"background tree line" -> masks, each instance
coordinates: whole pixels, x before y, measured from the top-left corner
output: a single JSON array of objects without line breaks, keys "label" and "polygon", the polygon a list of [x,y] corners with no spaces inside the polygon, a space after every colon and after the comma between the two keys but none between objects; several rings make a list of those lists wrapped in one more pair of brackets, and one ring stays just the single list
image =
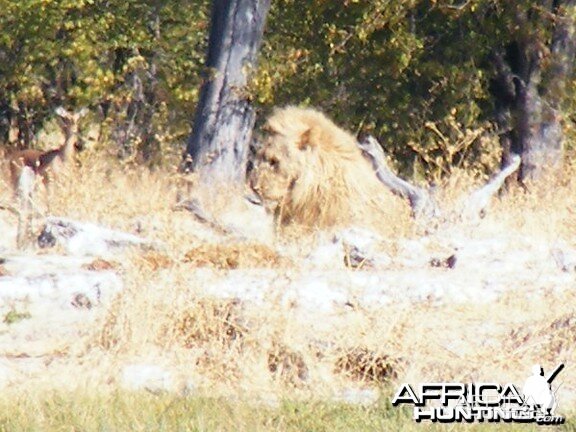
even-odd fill
[{"label": "background tree line", "polygon": [[[562,148],[574,142],[576,106],[574,65],[576,0],[457,0],[341,0],[274,0],[271,5],[257,71],[253,73],[244,97],[255,105],[262,119],[274,105],[306,103],[325,110],[341,125],[353,131],[375,134],[404,174],[437,179],[460,167],[487,174],[512,152],[526,154],[522,177],[538,175],[538,166],[554,166],[562,156]],[[159,162],[166,149],[181,151],[191,126],[201,84],[211,73],[204,68],[210,21],[210,1],[204,0],[0,0],[0,138],[4,146],[35,146],[35,135],[57,106],[90,106],[94,121],[103,125],[102,141],[122,157],[136,156],[149,163]]]}]

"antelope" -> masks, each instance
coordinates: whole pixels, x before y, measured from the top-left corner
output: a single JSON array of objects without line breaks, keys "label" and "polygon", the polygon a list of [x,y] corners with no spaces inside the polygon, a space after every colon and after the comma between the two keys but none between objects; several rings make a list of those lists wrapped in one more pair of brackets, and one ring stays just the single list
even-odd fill
[{"label": "antelope", "polygon": [[78,135],[79,125],[79,121],[87,112],[86,108],[74,113],[69,112],[62,107],[58,107],[55,111],[58,117],[61,128],[64,134],[65,140],[64,144],[57,148],[46,151],[42,151],[33,149],[28,149],[15,152],[9,157],[11,182],[14,192],[17,193],[19,181],[25,167],[27,167],[33,172],[35,177],[41,178],[47,189],[52,176],[61,172],[65,167],[73,162],[75,152],[82,149],[82,145]]}]

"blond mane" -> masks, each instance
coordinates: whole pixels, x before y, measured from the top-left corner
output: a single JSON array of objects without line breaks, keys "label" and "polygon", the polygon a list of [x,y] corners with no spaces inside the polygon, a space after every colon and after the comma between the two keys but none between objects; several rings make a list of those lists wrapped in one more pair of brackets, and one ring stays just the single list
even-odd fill
[{"label": "blond mane", "polygon": [[405,210],[405,205],[384,188],[377,178],[369,161],[364,158],[353,136],[336,125],[322,113],[313,109],[306,109],[290,106],[274,110],[263,129],[269,134],[256,156],[255,167],[250,178],[250,183],[254,190],[261,195],[270,210],[275,212],[281,224],[295,223],[306,226],[323,228],[332,226],[365,225],[396,216]]}]

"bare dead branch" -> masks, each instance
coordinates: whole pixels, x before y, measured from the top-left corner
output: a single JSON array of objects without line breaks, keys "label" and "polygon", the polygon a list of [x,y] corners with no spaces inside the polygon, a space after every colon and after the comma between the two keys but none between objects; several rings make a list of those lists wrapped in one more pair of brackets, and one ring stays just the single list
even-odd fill
[{"label": "bare dead branch", "polygon": [[17,208],[9,204],[5,203],[0,203],[0,210],[7,211],[18,217],[20,214],[20,213]]},{"label": "bare dead branch", "polygon": [[463,3],[458,5],[454,5],[444,4],[438,6],[442,9],[454,10],[457,11],[461,11],[463,10],[470,4],[471,0],[468,0]]},{"label": "bare dead branch", "polygon": [[427,218],[438,218],[440,215],[440,211],[436,203],[428,191],[422,188],[413,185],[394,174],[388,166],[384,152],[378,141],[373,136],[368,136],[358,143],[359,146],[364,155],[371,161],[377,177],[384,185],[396,195],[408,200],[411,208],[413,217],[417,219],[422,217]]},{"label": "bare dead branch", "polygon": [[510,164],[508,165],[499,172],[485,185],[464,198],[460,216],[465,219],[472,219],[482,217],[490,203],[492,198],[502,187],[507,177],[508,177],[518,170],[521,162],[521,159],[519,155],[513,155]]},{"label": "bare dead branch", "polygon": [[202,208],[200,202],[196,199],[186,199],[179,202],[175,205],[174,210],[186,210],[192,213],[197,220],[202,223],[207,225],[211,228],[217,232],[226,236],[233,233],[227,228],[218,223],[215,219],[206,213]]},{"label": "bare dead branch", "polygon": [[[358,144],[365,156],[371,161],[378,179],[390,190],[396,195],[408,200],[412,210],[412,214],[415,219],[429,221],[435,220],[440,221],[443,216],[437,203],[428,190],[415,186],[400,178],[391,171],[386,162],[386,158],[383,149],[375,138],[368,136]],[[514,155],[508,165],[492,177],[487,184],[461,199],[461,204],[456,214],[457,217],[463,220],[476,220],[484,215],[492,198],[501,188],[508,177],[518,170],[521,162],[520,156]]]},{"label": "bare dead branch", "polygon": [[161,244],[155,241],[137,236],[126,232],[115,230],[89,223],[82,222],[60,217],[55,217],[51,216],[46,218],[45,225],[41,235],[45,238],[51,237],[55,241],[46,243],[50,246],[57,242],[67,248],[68,252],[74,255],[92,255],[99,256],[108,255],[127,248],[135,247],[145,250],[157,250],[162,248]]}]

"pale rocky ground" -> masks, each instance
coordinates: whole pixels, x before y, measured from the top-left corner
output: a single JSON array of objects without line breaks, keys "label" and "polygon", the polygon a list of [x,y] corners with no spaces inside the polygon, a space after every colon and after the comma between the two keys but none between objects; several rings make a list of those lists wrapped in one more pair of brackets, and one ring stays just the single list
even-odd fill
[{"label": "pale rocky ground", "polygon": [[[439,230],[433,234],[399,240],[392,245],[371,232],[351,228],[336,235],[320,235],[317,243],[306,252],[293,244],[275,244],[278,254],[291,260],[293,265],[282,268],[220,270],[201,267],[192,270],[185,276],[208,297],[238,300],[251,306],[284,311],[291,319],[318,335],[329,334],[357,316],[359,310],[373,313],[390,308],[409,310],[414,305],[430,308],[461,308],[530,299],[532,305],[543,299],[573,291],[576,286],[576,249],[563,239],[551,239],[508,233],[493,224],[486,226],[459,226]],[[0,254],[4,276],[0,276],[0,321],[0,387],[21,389],[41,387],[73,388],[79,386],[103,385],[157,391],[192,392],[203,385],[203,378],[173,364],[170,356],[153,347],[144,355],[137,353],[123,354],[119,362],[106,355],[88,361],[82,357],[82,349],[71,349],[71,341],[84,336],[99,322],[116,295],[126,287],[126,277],[120,268],[98,268],[94,264],[97,257],[120,262],[138,251],[119,241],[102,241],[102,236],[117,235],[88,224],[80,232],[61,234],[56,249],[17,252],[14,247],[15,229],[13,218],[0,214]],[[456,322],[435,323],[420,322],[412,329],[434,334],[441,349],[465,356],[471,345],[484,348],[487,357],[500,349],[494,336],[509,330],[502,320],[481,316],[465,316],[466,326],[476,329],[472,334]],[[333,392],[334,399],[355,403],[370,403],[378,397],[377,390],[361,386],[341,386]],[[191,220],[188,229],[205,242],[226,243],[227,237]],[[573,370],[566,374],[561,388],[564,404],[576,405],[576,384]],[[523,380],[532,365],[527,364],[512,377],[495,369],[492,381]],[[28,314],[25,318],[10,324],[6,318],[11,311]],[[402,377],[407,380],[423,379],[422,375],[409,368]],[[562,354],[557,363],[576,359],[573,348]],[[152,237],[148,239],[154,248],[162,249],[163,244]],[[358,264],[352,269],[344,264],[352,259]],[[131,234],[122,240],[140,242]],[[267,229],[259,220],[256,231]],[[143,219],[144,227],[154,224]],[[576,366],[567,364],[567,371]],[[154,229],[144,230],[153,235]],[[518,319],[511,315],[510,322]]]}]

